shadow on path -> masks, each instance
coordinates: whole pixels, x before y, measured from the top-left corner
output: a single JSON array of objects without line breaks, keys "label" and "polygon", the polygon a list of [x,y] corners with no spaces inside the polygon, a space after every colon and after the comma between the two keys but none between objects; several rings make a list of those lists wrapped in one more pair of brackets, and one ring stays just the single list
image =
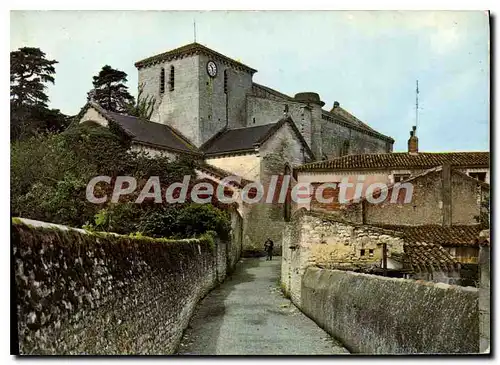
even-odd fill
[{"label": "shadow on path", "polygon": [[302,354],[306,355],[323,354],[321,355],[348,353],[345,349],[320,328],[310,319],[298,310],[288,299],[284,298],[279,287],[280,260],[267,261],[263,258],[244,258],[238,264],[232,275],[222,284],[207,295],[197,306],[184,335],[178,350],[178,355],[270,355],[274,354],[289,355]]}]

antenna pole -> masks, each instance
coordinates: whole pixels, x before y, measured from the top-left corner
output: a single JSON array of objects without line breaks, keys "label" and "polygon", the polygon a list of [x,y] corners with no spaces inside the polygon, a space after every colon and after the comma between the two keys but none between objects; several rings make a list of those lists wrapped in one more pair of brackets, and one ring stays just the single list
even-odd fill
[{"label": "antenna pole", "polygon": [[[419,109],[418,101],[419,89],[418,84],[418,80],[416,80],[416,118],[415,127],[418,127],[418,107]],[[415,134],[416,136],[416,132],[415,130]]]},{"label": "antenna pole", "polygon": [[194,41],[196,44],[196,22],[194,18],[193,22],[194,34]]}]

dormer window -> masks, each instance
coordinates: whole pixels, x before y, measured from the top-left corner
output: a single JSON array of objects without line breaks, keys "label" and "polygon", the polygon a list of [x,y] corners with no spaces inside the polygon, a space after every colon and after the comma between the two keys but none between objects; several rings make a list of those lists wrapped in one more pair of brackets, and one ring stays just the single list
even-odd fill
[{"label": "dormer window", "polygon": [[175,70],[174,66],[171,66],[170,69],[170,75],[169,84],[170,86],[169,90],[172,91],[174,90],[175,78]]},{"label": "dormer window", "polygon": [[160,75],[160,90],[159,88],[160,94],[163,94],[165,91],[165,69],[163,68],[161,68]]}]

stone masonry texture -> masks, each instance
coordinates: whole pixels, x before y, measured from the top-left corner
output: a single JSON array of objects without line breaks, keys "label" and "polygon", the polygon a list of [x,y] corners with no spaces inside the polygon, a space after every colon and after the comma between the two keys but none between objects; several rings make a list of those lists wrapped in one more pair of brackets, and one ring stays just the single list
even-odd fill
[{"label": "stone masonry texture", "polygon": [[302,282],[302,301],[301,310],[331,335],[341,341],[351,353],[376,354],[403,354],[430,353],[434,354],[475,353],[479,352],[478,293],[477,288],[452,286],[441,283],[437,284],[404,279],[397,279],[343,271],[314,268],[308,268]]},{"label": "stone masonry texture", "polygon": [[84,233],[72,229],[64,231],[56,228],[34,227],[15,222],[12,226],[13,258],[19,354],[174,354],[196,304],[211,289],[224,279],[226,272],[232,269],[241,250],[210,236],[194,239],[173,241],[103,234]]}]

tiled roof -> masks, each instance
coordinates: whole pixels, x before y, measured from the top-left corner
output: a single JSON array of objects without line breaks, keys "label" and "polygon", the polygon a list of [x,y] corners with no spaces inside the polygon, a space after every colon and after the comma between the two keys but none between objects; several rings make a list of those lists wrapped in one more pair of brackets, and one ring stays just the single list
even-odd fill
[{"label": "tiled roof", "polygon": [[410,266],[412,270],[416,272],[423,271],[429,271],[440,270],[447,271],[459,268],[458,262],[441,246],[437,244],[422,242],[417,243],[408,243],[404,245],[404,251]]},{"label": "tiled roof", "polygon": [[144,59],[135,63],[135,66],[138,68],[146,67],[154,64],[180,58],[186,57],[195,54],[200,54],[200,53],[208,55],[229,63],[236,67],[252,73],[252,74],[258,71],[211,49],[198,43],[194,42],[166,52]]},{"label": "tiled roof", "polygon": [[94,102],[89,102],[87,107],[92,107],[98,111],[105,119],[115,121],[126,133],[132,137],[133,141],[153,147],[168,149],[181,152],[195,154],[200,154],[196,147],[178,132],[166,125],[148,121],[132,116],[117,113],[106,110],[98,104]]},{"label": "tiled roof", "polygon": [[234,153],[251,152],[257,147],[263,143],[287,122],[312,158],[313,154],[303,137],[290,117],[286,117],[275,123],[268,124],[250,127],[223,130],[204,143],[199,149],[207,155],[218,155]]},{"label": "tiled roof", "polygon": [[431,225],[412,226],[392,225],[378,225],[382,228],[402,232],[405,241],[414,243],[419,242],[424,242],[438,244],[442,246],[478,246],[478,238],[482,228],[478,225],[457,225],[453,226]]},{"label": "tiled roof", "polygon": [[294,170],[301,171],[315,171],[370,169],[385,169],[408,168],[423,168],[427,169],[441,165],[449,164],[453,167],[489,167],[490,152],[453,152],[433,153],[425,152],[414,154],[403,152],[396,152],[394,153],[368,154],[349,155],[332,159],[327,161],[322,161],[306,164],[298,167]]}]

